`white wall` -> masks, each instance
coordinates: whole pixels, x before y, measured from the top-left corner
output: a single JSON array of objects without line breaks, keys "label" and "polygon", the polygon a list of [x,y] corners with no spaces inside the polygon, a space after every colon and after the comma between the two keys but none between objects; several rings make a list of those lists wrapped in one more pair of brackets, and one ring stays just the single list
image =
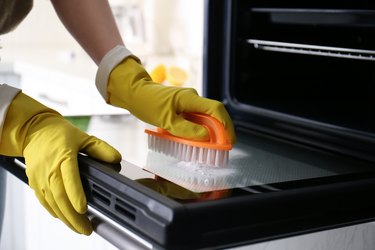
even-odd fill
[{"label": "white wall", "polygon": [[[196,88],[200,92],[202,81],[203,16],[203,1],[175,0],[110,0],[117,17],[118,25],[128,48],[140,58],[148,70],[152,70],[155,65],[162,63],[169,65],[180,66],[188,72],[190,77],[187,86]],[[31,12],[15,31],[0,37],[0,43],[3,48],[0,52],[1,61],[4,63],[16,61],[20,61],[58,70],[94,81],[96,66],[65,29],[59,20],[49,0],[34,1],[34,7]],[[132,32],[132,27],[137,29],[136,35]]]}]

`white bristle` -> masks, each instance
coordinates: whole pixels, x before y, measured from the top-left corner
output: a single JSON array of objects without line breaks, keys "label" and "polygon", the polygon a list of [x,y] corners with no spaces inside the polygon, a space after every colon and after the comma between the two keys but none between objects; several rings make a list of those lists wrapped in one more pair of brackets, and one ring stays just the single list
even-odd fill
[{"label": "white bristle", "polygon": [[171,156],[180,160],[185,161],[206,164],[214,166],[226,166],[228,163],[229,151],[225,150],[220,150],[197,147],[180,143],[174,141],[168,140],[155,136],[148,134],[148,145],[151,150],[162,153],[166,155]]},{"label": "white bristle", "polygon": [[199,156],[198,151],[199,151],[196,147],[192,147],[192,159],[198,159]]},{"label": "white bristle", "polygon": [[208,149],[207,160],[207,161],[209,165],[213,165],[213,161],[212,160],[213,156],[212,151],[211,149]]},{"label": "white bristle", "polygon": [[222,154],[219,152],[218,151],[215,157],[215,161],[214,165],[220,164],[220,163],[222,159]]}]

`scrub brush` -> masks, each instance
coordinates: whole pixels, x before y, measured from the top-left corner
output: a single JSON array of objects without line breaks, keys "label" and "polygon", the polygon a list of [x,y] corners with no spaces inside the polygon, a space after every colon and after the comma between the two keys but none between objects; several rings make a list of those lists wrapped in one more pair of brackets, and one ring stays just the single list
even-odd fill
[{"label": "scrub brush", "polygon": [[148,135],[148,143],[149,149],[178,159],[184,161],[202,164],[206,164],[212,166],[222,167],[227,165],[229,156],[229,152],[232,148],[232,144],[230,144],[224,126],[217,119],[207,115],[198,113],[182,113],[181,115],[187,120],[203,126],[208,130],[209,136],[209,141],[198,141],[174,136],[165,130],[160,128],[155,131],[146,129],[145,131]]}]

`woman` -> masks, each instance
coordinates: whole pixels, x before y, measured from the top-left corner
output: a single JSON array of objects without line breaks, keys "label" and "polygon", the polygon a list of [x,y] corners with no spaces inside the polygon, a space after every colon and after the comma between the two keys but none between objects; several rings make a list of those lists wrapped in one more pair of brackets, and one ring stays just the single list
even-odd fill
[{"label": "woman", "polygon": [[[108,104],[127,109],[134,115],[145,122],[166,129],[174,135],[197,140],[208,140],[208,134],[205,128],[185,120],[178,115],[182,112],[195,112],[209,114],[223,123],[228,133],[231,143],[235,143],[235,134],[231,120],[223,104],[217,101],[199,97],[194,89],[169,87],[154,83],[142,66],[139,59],[126,48],[117,27],[107,0],[52,0],[52,4],[64,25],[98,66],[96,85],[100,93]],[[92,226],[86,215],[87,203],[80,180],[77,164],[77,153],[83,152],[95,158],[117,164],[121,159],[119,152],[106,143],[77,129],[68,122],[57,112],[41,104],[24,94],[19,90],[4,84],[0,86],[0,154],[10,156],[20,156],[25,157],[27,167],[26,171],[30,186],[43,206],[54,216],[59,218],[74,231],[87,235],[91,234]],[[14,29],[23,19],[32,8],[32,0],[1,0],[0,5],[0,33],[4,34]]]}]

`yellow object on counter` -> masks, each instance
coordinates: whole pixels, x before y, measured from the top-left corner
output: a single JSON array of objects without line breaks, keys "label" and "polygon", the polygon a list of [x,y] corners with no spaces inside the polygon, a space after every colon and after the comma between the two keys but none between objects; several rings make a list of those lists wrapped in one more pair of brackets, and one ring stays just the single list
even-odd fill
[{"label": "yellow object on counter", "polygon": [[181,86],[185,84],[188,78],[188,74],[186,71],[179,67],[175,66],[172,66],[167,69],[166,76],[167,80],[171,85],[176,86]]},{"label": "yellow object on counter", "polygon": [[188,77],[188,73],[183,69],[177,66],[173,66],[167,67],[163,64],[159,64],[150,72],[150,76],[153,82],[161,84],[164,83],[174,86],[178,86],[179,87],[184,85],[187,81]]},{"label": "yellow object on counter", "polygon": [[151,71],[150,75],[153,81],[157,83],[163,83],[166,79],[166,68],[164,64],[159,64]]}]

